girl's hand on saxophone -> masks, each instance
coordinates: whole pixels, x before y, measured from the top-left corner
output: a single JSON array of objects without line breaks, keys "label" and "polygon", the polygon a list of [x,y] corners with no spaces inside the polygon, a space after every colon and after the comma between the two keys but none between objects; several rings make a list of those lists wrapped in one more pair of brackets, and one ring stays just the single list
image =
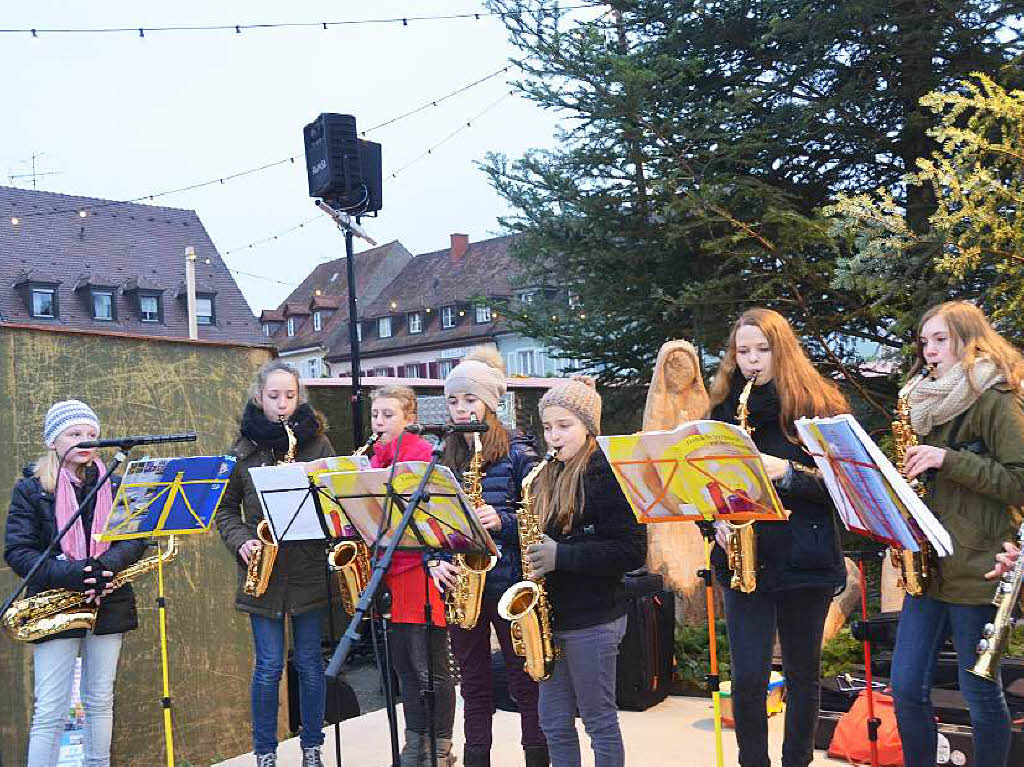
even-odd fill
[{"label": "girl's hand on saxophone", "polygon": [[486,504],[475,509],[478,518],[484,528],[490,531],[500,531],[502,528],[502,522],[500,517],[494,508],[490,504]]},{"label": "girl's hand on saxophone", "polygon": [[765,453],[761,453],[761,458],[767,472],[769,479],[773,481],[780,479],[786,474],[789,469],[789,461]]},{"label": "girl's hand on saxophone", "polygon": [[258,540],[254,539],[250,539],[241,545],[238,550],[238,554],[247,566],[248,565],[254,551],[262,543]]},{"label": "girl's hand on saxophone", "polygon": [[114,574],[113,571],[103,570],[96,574],[94,565],[88,565],[83,569],[83,573],[93,575],[84,579],[83,583],[92,587],[85,591],[87,603],[93,603],[98,606],[101,602],[101,599],[113,591],[110,581]]},{"label": "girl's hand on saxophone", "polygon": [[1001,577],[1012,570],[1018,558],[1021,554],[1020,550],[1014,544],[1004,541],[1003,546],[1004,551],[996,555],[996,563],[993,569],[985,574],[986,579],[993,580]]},{"label": "girl's hand on saxophone", "polygon": [[531,577],[541,577],[556,569],[557,555],[557,543],[547,535],[543,534],[541,542],[530,544],[527,548],[527,559]]},{"label": "girl's hand on saxophone", "polygon": [[443,592],[447,588],[455,588],[458,571],[456,564],[443,560],[439,560],[430,563],[429,568],[431,576],[437,588]]},{"label": "girl's hand on saxophone", "polygon": [[940,469],[945,457],[946,449],[927,445],[915,445],[907,449],[904,465],[904,475],[911,480],[929,469]]}]

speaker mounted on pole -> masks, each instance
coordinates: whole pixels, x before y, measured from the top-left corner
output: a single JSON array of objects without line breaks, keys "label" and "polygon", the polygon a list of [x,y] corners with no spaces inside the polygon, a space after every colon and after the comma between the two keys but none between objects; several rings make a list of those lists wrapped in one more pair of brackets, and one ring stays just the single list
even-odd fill
[{"label": "speaker mounted on pole", "polygon": [[382,179],[381,148],[378,143],[358,139],[355,116],[324,112],[305,127],[303,132],[309,195],[321,199],[355,216],[378,212],[382,206]]}]

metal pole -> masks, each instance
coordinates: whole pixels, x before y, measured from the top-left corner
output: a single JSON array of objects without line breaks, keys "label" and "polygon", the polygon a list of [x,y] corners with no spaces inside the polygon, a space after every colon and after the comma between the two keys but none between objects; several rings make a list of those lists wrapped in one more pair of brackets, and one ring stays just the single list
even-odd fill
[{"label": "metal pole", "polygon": [[196,310],[196,284],[195,275],[196,255],[194,247],[188,246],[185,251],[186,297],[188,320],[188,326],[189,338],[194,340],[198,338],[198,328]]},{"label": "metal pole", "polygon": [[346,267],[349,319],[349,337],[352,369],[351,373],[352,389],[351,394],[353,429],[353,446],[363,445],[363,427],[360,373],[360,362],[358,328],[358,317],[353,247],[353,232],[346,228],[345,233],[346,259]]}]

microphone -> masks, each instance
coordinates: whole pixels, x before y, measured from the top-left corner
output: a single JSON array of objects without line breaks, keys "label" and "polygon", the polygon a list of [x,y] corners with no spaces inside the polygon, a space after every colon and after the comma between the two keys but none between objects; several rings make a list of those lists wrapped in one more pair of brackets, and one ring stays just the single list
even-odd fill
[{"label": "microphone", "polygon": [[315,203],[318,207],[333,219],[340,228],[351,231],[354,235],[359,237],[367,242],[372,246],[377,246],[376,241],[371,238],[353,218],[346,213],[336,210],[322,200],[317,199]]},{"label": "microphone", "polygon": [[131,448],[139,445],[181,442],[192,442],[197,440],[196,432],[156,435],[142,435],[80,442],[74,445],[72,449],[111,447]]},{"label": "microphone", "polygon": [[489,427],[487,423],[483,422],[474,421],[466,423],[436,424],[426,424],[414,423],[404,428],[406,432],[419,435],[422,434],[429,434],[442,436],[453,433],[480,433],[488,431]]}]

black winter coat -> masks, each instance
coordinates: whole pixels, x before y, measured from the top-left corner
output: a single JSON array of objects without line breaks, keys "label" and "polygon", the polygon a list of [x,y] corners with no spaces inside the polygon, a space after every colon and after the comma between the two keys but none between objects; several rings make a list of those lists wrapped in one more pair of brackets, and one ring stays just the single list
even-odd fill
[{"label": "black winter coat", "polygon": [[[54,496],[43,489],[39,480],[26,468],[24,477],[14,487],[6,524],[4,558],[18,576],[23,577],[30,571],[38,557],[57,536],[58,529],[55,515]],[[86,560],[68,561],[58,545],[27,586],[26,596],[32,596],[42,591],[59,588],[83,592],[89,589],[83,582]],[[99,635],[122,633],[138,628],[138,621],[135,597],[131,584],[126,584],[102,599],[93,633]],[[116,574],[140,560],[146,551],[147,542],[143,540],[113,541],[108,550],[97,558],[104,568]],[[84,637],[85,629],[75,629],[51,636],[47,639]],[[114,495],[120,480],[114,476],[112,480]]]},{"label": "black winter coat", "polygon": [[[256,537],[256,526],[263,518],[262,508],[249,473],[249,468],[276,464],[281,457],[275,454],[272,448],[258,445],[250,439],[240,436],[231,450],[237,459],[216,517],[217,528],[228,550],[234,557],[238,567],[235,607],[240,611],[265,617],[280,618],[288,614],[299,614],[328,605],[328,581],[326,577],[326,544],[318,541],[285,543],[280,546],[267,589],[259,599],[245,594],[242,590],[247,570],[245,563],[238,554],[239,546]],[[321,433],[297,447],[295,461],[309,461],[334,455],[334,449],[326,436]],[[339,599],[331,578],[333,600]]]},{"label": "black winter coat", "polygon": [[[794,470],[788,491],[777,486],[782,506],[792,512],[788,522],[755,522],[757,542],[757,592],[764,593],[789,589],[828,587],[839,591],[845,586],[846,576],[833,504],[818,473]],[[749,403],[750,413],[747,424],[754,427],[752,438],[759,451],[813,469],[813,459],[802,447],[789,441],[779,425],[777,400],[774,383],[753,387]],[[735,424],[739,393],[746,382],[737,374],[729,397],[712,410],[711,419]],[[727,588],[731,577],[724,551],[717,544],[711,553],[718,580]]]},{"label": "black winter coat", "polygon": [[481,483],[485,503],[492,506],[502,520],[501,531],[489,531],[500,551],[499,559],[494,568],[488,572],[485,584],[485,596],[497,601],[507,588],[522,579],[521,553],[518,532],[517,508],[521,498],[522,481],[538,460],[532,436],[515,436],[512,441],[509,454],[486,468]]},{"label": "black winter coat", "polygon": [[569,532],[564,534],[549,527],[547,534],[558,543],[555,569],[545,576],[546,589],[552,609],[552,623],[555,630],[580,629],[612,621],[624,615],[626,610],[626,596],[622,578],[625,573],[643,566],[646,560],[647,536],[624,495],[603,452],[598,448],[591,457],[583,477],[583,508],[574,521]]}]

